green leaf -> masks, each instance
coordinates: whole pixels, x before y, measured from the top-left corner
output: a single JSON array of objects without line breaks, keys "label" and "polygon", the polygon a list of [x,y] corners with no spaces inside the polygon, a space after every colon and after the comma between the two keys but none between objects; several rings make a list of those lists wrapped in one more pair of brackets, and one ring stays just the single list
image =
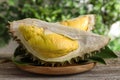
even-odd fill
[{"label": "green leaf", "polygon": [[105,64],[107,63],[103,60],[106,59],[113,58],[117,58],[118,56],[107,46],[104,48],[106,49],[102,49],[94,55],[89,58],[88,59],[88,60],[101,63],[104,64]]},{"label": "green leaf", "polygon": [[104,59],[113,58],[117,58],[118,57],[107,45],[104,50],[103,48],[101,51],[94,55],[94,57],[99,57]]},{"label": "green leaf", "polygon": [[92,61],[97,62],[102,64],[106,64],[106,63],[103,58],[97,57],[90,57],[89,60]]}]

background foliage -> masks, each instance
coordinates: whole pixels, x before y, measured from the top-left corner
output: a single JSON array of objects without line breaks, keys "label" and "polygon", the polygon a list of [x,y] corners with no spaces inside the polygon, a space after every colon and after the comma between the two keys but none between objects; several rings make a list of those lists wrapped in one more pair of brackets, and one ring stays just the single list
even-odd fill
[{"label": "background foliage", "polygon": [[[120,20],[120,1],[118,0],[7,0],[9,1],[0,3],[0,46],[2,46],[7,43],[9,42],[10,37],[8,34],[6,26],[7,26],[8,21],[11,21],[26,18],[28,17],[40,19],[50,22],[54,22],[68,19],[76,17],[81,15],[88,14],[96,14],[96,23],[95,27],[96,27],[94,31],[93,32],[100,34],[102,34],[107,35],[110,27],[113,23],[119,20]],[[114,50],[120,50],[120,38],[118,38],[110,42],[109,46]]]}]

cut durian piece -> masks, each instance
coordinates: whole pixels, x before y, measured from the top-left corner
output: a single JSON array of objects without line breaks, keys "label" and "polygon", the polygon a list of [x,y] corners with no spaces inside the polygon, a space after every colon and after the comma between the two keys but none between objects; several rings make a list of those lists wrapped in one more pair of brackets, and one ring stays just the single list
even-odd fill
[{"label": "cut durian piece", "polygon": [[95,16],[91,14],[92,15],[84,15],[71,19],[59,22],[60,24],[70,27],[74,28],[79,30],[90,31],[94,28],[95,20]]},{"label": "cut durian piece", "polygon": [[[23,36],[30,46],[36,50],[34,51],[38,51],[37,52],[42,54],[40,55],[46,58],[51,58],[60,57],[65,55],[72,51],[77,49],[78,47],[78,42],[75,40],[70,39],[66,37],[52,32],[53,33],[48,33],[48,31],[46,32],[43,28],[39,28],[34,26],[20,25],[19,29],[20,31],[23,35]],[[29,30],[28,28],[29,26]]]},{"label": "cut durian piece", "polygon": [[[12,33],[15,38],[16,36],[18,41],[19,39],[23,46],[24,45],[28,52],[32,54],[34,57],[38,57],[36,58],[46,62],[62,62],[69,61],[74,58],[79,57],[85,57],[83,56],[87,53],[90,54],[91,52],[99,50],[105,46],[106,46],[109,41],[109,38],[105,36],[95,34],[90,32],[86,32],[81,30],[78,30],[73,28],[58,24],[59,23],[50,23],[36,19],[27,18],[27,19],[20,20],[16,21],[10,22],[10,31],[14,33]],[[46,41],[47,37],[51,37],[49,36],[48,36],[45,38],[43,37],[47,35],[57,35],[56,37],[52,38],[52,42],[53,41],[55,42],[57,39],[56,45],[54,45],[54,49],[52,48],[51,47],[53,44],[48,45],[49,49],[45,48],[45,45],[43,50],[42,45],[49,42],[45,42],[43,41]],[[52,55],[55,53],[56,54],[60,54],[60,56],[56,55],[53,56],[55,57],[51,57],[46,55],[43,56],[43,54],[47,54]],[[66,47],[69,46],[67,47],[71,50],[61,50],[60,51],[59,53],[59,49],[63,48],[64,47]],[[63,38],[63,42],[64,44],[62,44],[62,42],[59,42],[60,40],[60,35]],[[55,46],[58,44],[60,45],[57,45],[61,47],[61,48],[57,47],[56,48],[59,48],[56,50],[55,50]],[[36,28],[34,30],[36,31],[29,31],[32,27]],[[37,39],[35,38],[42,38],[43,42],[45,43],[41,43],[41,39]],[[68,43],[66,42],[65,44],[64,42],[67,38],[68,42]],[[34,39],[29,42],[29,38],[32,39]],[[23,27],[23,30],[21,30],[21,27]],[[28,31],[24,33],[24,30]],[[40,35],[36,37],[37,34],[39,34]],[[48,38],[48,40],[51,40],[51,39]],[[36,39],[37,41],[37,43],[36,44]],[[30,34],[32,36],[29,36]],[[51,48],[51,52],[50,49],[50,47]],[[28,37],[27,39],[25,38]],[[66,48],[63,49],[67,49],[67,48]],[[26,36],[27,34],[28,36]],[[69,41],[70,39],[70,43]],[[34,47],[33,45],[34,43]],[[47,52],[49,53],[46,53]]]}]

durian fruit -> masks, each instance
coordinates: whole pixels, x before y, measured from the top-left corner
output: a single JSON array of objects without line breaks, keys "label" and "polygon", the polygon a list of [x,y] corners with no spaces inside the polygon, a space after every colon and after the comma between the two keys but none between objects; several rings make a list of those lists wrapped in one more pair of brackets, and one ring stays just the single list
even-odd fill
[{"label": "durian fruit", "polygon": [[92,33],[93,32],[88,32],[80,30],[79,30],[66,26],[56,23],[50,23],[36,19],[28,18],[26,19],[10,22],[10,32],[14,39],[18,42],[20,46],[16,49],[15,54],[17,54],[19,50],[19,53],[23,56],[18,56],[23,58],[25,57],[29,57],[32,62],[40,65],[55,66],[60,66],[69,64],[73,64],[82,61],[82,60],[85,61],[85,57],[87,56],[88,58],[93,53],[96,51],[98,51],[106,46],[109,41],[109,39],[108,37]]}]

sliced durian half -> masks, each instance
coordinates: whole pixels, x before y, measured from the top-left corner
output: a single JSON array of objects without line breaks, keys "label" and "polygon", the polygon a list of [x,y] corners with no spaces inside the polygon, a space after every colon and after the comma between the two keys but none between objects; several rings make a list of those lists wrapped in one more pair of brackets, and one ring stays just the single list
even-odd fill
[{"label": "sliced durian half", "polygon": [[97,51],[106,46],[109,41],[109,38],[105,36],[95,34],[90,32],[86,32],[81,30],[78,30],[73,28],[58,24],[59,23],[50,23],[36,19],[27,18],[27,19],[20,20],[16,21],[10,22],[10,31],[11,31],[13,36],[15,39],[16,40],[20,42],[20,46],[22,44],[27,50],[28,52],[38,59],[47,62],[63,62],[68,61],[68,62],[72,59],[78,57],[84,57],[85,54],[89,54],[92,52]]}]

